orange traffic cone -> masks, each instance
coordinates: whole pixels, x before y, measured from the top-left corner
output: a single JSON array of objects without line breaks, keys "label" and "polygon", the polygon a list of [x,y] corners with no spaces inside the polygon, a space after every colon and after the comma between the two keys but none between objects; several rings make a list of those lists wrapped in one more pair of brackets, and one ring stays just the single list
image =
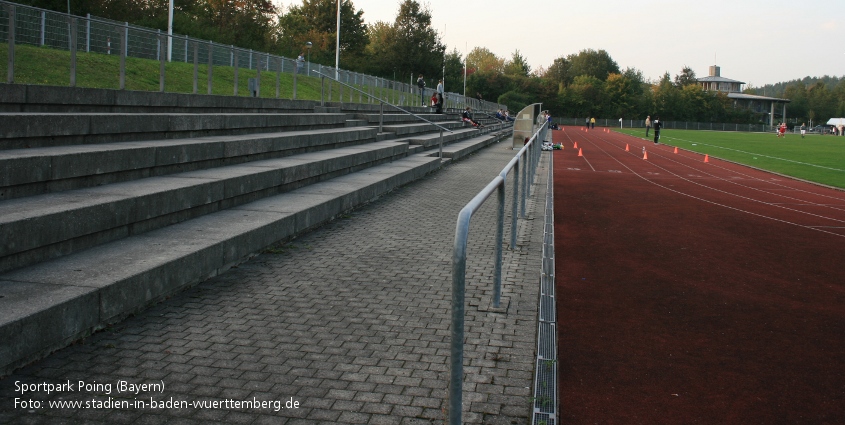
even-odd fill
[{"label": "orange traffic cone", "polygon": [[644,151],[643,154],[643,159],[646,160],[648,159],[647,152],[648,151]]},{"label": "orange traffic cone", "polygon": [[578,155],[579,157],[583,157],[582,151],[583,150],[579,148]]},{"label": "orange traffic cone", "polygon": [[709,155],[706,154],[704,160],[705,163],[709,163]]},{"label": "orange traffic cone", "polygon": [[626,144],[625,151],[628,152],[630,151],[629,146],[630,145]]},{"label": "orange traffic cone", "polygon": [[676,146],[674,149],[674,154],[678,154],[678,149]]},{"label": "orange traffic cone", "polygon": [[574,148],[578,148],[578,146],[577,142],[578,141],[574,142]]}]

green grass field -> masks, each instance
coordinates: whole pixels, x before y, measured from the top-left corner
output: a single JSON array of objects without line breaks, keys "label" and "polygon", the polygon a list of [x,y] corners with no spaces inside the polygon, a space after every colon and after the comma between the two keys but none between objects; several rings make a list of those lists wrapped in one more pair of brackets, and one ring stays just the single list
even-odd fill
[{"label": "green grass field", "polygon": [[[845,188],[845,137],[809,135],[803,139],[797,134],[789,134],[784,138],[779,138],[773,133],[722,132],[668,129],[661,132],[661,143],[679,148],[728,160],[798,178],[841,188]],[[644,129],[614,130],[640,138],[644,137]]]},{"label": "green grass field", "polygon": [[[63,86],[68,86],[70,81],[70,52],[66,51],[27,45],[15,45],[15,83]],[[80,52],[77,55],[76,87],[119,89],[119,56]],[[159,91],[159,61],[133,58],[126,58],[126,90]],[[165,92],[178,93],[193,93],[193,63],[170,62],[165,65]],[[212,95],[234,95],[234,68],[225,66],[215,66],[212,73]],[[308,100],[320,100],[321,95],[320,78],[299,74],[297,78],[297,99]],[[260,85],[262,98],[274,98],[276,94],[276,72],[262,72]],[[280,89],[279,97],[289,99],[293,98],[293,74],[281,73],[279,85]],[[240,68],[238,72],[238,96],[248,95],[248,78],[256,78],[256,71]],[[207,64],[198,64],[198,94],[207,94]],[[5,82],[7,70],[8,44],[0,44],[0,74]],[[375,96],[390,100],[400,97],[398,93],[387,89],[376,89]],[[337,83],[333,85],[330,100],[328,83],[325,90],[326,101],[341,101]],[[352,94],[352,102],[367,102],[366,96],[359,97],[359,92]],[[350,89],[346,87],[342,88],[343,101],[350,102]],[[356,88],[369,92],[370,88],[356,84]],[[415,106],[419,97],[411,96]]]}]

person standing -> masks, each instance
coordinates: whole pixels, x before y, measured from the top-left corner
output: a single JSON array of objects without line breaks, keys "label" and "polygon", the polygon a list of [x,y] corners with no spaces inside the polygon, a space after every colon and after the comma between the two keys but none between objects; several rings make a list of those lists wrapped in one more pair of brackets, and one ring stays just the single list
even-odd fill
[{"label": "person standing", "polygon": [[653,122],[654,136],[654,143],[655,145],[659,144],[660,133],[662,126],[662,122],[660,121],[658,116],[656,116]]},{"label": "person standing", "polygon": [[802,123],[801,128],[800,126],[800,131],[802,139],[805,137],[806,131],[806,127],[805,123]]},{"label": "person standing", "polygon": [[589,129],[590,123],[590,118],[588,118],[590,117],[586,118],[585,123],[585,128]]},{"label": "person standing", "polygon": [[593,116],[590,120],[590,128],[593,129],[594,129],[595,123],[595,119]]},{"label": "person standing", "polygon": [[646,130],[645,137],[648,138],[649,136],[649,130],[651,129],[652,123],[650,117],[651,116],[647,116],[645,123]]},{"label": "person standing", "polygon": [[296,62],[296,72],[297,74],[301,74],[303,69],[304,69],[304,65],[305,61],[304,52],[301,52],[299,56],[297,57]]},{"label": "person standing", "polygon": [[443,114],[444,94],[444,86],[443,79],[440,79],[437,86],[436,91],[437,100],[436,107],[436,114]]},{"label": "person standing", "polygon": [[426,86],[426,84],[424,78],[422,74],[420,74],[417,81],[417,85],[419,89],[421,100],[421,104],[424,108],[425,107],[424,90]]}]

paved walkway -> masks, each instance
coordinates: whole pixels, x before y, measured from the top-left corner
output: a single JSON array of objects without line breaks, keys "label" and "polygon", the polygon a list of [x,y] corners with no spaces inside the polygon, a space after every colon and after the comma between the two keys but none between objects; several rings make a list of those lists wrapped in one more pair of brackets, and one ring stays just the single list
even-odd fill
[{"label": "paved walkway", "polygon": [[[0,423],[198,424],[203,423],[358,423],[383,424],[441,423],[446,415],[450,332],[451,257],[456,215],[466,202],[490,181],[515,154],[503,141],[391,194],[305,236],[271,250],[238,267],[0,380]],[[529,424],[535,349],[536,321],[543,220],[532,217],[543,212],[543,195],[537,208],[529,201],[529,220],[522,220],[517,252],[506,251],[504,298],[508,306],[507,313],[486,311],[492,293],[494,198],[485,205],[473,221],[469,248],[464,399],[464,420],[469,423]],[[546,193],[545,160],[538,171],[537,193]],[[80,407],[49,405],[58,402],[82,402]],[[42,403],[15,406],[15,398]],[[44,384],[67,384],[50,393]],[[193,403],[217,401],[217,406],[196,407]],[[120,381],[130,384],[144,387],[119,388]]]}]

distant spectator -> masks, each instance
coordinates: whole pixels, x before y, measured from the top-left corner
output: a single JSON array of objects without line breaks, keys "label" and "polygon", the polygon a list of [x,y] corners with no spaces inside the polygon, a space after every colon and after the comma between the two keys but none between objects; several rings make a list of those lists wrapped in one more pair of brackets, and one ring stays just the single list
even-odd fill
[{"label": "distant spectator", "polygon": [[841,136],[845,135],[845,124],[840,124],[838,127],[838,135]]},{"label": "distant spectator", "polygon": [[594,117],[590,119],[590,128],[594,129],[595,123],[595,119]]},{"label": "distant spectator", "polygon": [[504,112],[505,118],[506,120],[512,122],[516,120],[510,116],[509,111],[510,110],[505,110]]},{"label": "distant spectator", "polygon": [[647,139],[649,136],[649,130],[651,129],[652,123],[649,115],[646,119],[645,121],[645,125],[646,129],[645,136]]},{"label": "distant spectator", "polygon": [[463,122],[467,122],[476,127],[482,128],[485,127],[478,122],[474,120],[472,114],[471,109],[470,107],[466,107],[464,112],[462,114],[462,120]]},{"label": "distant spectator", "polygon": [[495,117],[501,121],[505,121],[505,117],[504,113],[502,109],[500,109],[496,112]]},{"label": "distant spectator", "polygon": [[590,118],[588,118],[590,117],[586,118],[585,123],[585,127],[589,129],[590,125]]},{"label": "distant spectator", "polygon": [[662,123],[659,118],[660,117],[656,116],[653,122],[654,136],[654,143],[655,145],[659,144],[660,134],[661,129],[662,127]]},{"label": "distant spectator", "polygon": [[417,85],[419,89],[421,102],[422,106],[425,107],[424,92],[426,85],[424,78],[422,74],[420,74],[417,81]]},{"label": "distant spectator", "polygon": [[437,100],[436,107],[436,114],[443,114],[444,96],[444,86],[443,79],[440,79],[437,86],[436,91]]},{"label": "distant spectator", "polygon": [[304,65],[305,61],[304,52],[301,52],[297,58],[296,61],[296,72],[297,74],[301,74],[303,69],[304,69]]}]

